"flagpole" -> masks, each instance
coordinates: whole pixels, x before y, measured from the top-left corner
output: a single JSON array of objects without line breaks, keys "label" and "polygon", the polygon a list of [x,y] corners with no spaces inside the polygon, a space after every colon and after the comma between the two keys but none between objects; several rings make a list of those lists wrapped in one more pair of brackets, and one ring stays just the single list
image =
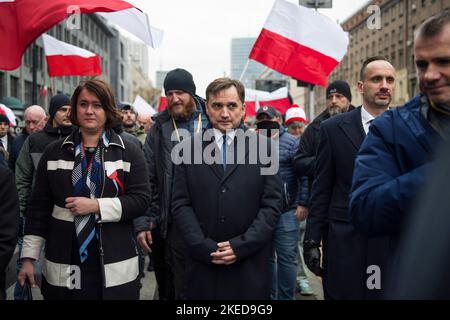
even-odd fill
[{"label": "flagpole", "polygon": [[242,79],[248,67],[250,60],[251,59],[247,59],[246,65],[245,66],[240,76],[239,81],[242,81]]}]

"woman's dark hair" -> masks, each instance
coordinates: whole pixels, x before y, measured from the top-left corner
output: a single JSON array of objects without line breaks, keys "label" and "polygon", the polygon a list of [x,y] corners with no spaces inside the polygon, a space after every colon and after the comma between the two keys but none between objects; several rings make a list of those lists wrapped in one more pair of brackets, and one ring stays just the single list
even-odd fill
[{"label": "woman's dark hair", "polygon": [[71,108],[70,119],[73,125],[79,125],[77,118],[77,105],[79,96],[82,90],[85,89],[91,93],[97,96],[102,106],[105,111],[107,119],[105,125],[106,128],[113,128],[122,122],[122,117],[119,111],[116,106],[115,98],[112,90],[110,86],[105,82],[101,80],[94,79],[82,82],[78,85],[73,94],[71,100]]}]

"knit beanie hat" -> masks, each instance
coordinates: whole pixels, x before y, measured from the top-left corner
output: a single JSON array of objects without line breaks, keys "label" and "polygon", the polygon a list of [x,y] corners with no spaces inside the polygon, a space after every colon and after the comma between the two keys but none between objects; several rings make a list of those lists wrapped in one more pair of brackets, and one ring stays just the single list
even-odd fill
[{"label": "knit beanie hat", "polygon": [[349,86],[347,82],[341,80],[337,80],[328,85],[328,86],[326,90],[326,94],[327,98],[330,94],[337,93],[341,94],[344,96],[351,102],[352,98],[351,91]]},{"label": "knit beanie hat", "polygon": [[194,96],[196,91],[196,87],[193,80],[192,74],[187,71],[183,69],[177,68],[167,73],[164,82],[164,88],[166,95],[169,90],[180,90],[190,94]]},{"label": "knit beanie hat", "polygon": [[305,111],[302,108],[298,107],[290,107],[286,112],[285,124],[288,125],[292,122],[296,121],[301,122],[302,122],[305,124],[309,123],[308,122],[306,119]]},{"label": "knit beanie hat", "polygon": [[70,105],[70,99],[67,95],[63,94],[60,94],[53,96],[50,101],[49,114],[51,118],[54,118],[55,115],[58,110],[62,107],[68,105]]}]

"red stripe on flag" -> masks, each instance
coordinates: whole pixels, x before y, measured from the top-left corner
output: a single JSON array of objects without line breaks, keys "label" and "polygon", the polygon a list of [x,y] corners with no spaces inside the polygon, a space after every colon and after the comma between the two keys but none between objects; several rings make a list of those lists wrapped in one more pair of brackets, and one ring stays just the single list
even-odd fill
[{"label": "red stripe on flag", "polygon": [[326,86],[327,82],[326,79],[333,69],[337,66],[339,62],[332,58],[314,50],[266,29],[263,28],[251,51],[249,58],[257,61],[281,73],[306,82],[322,86]]},{"label": "red stripe on flag", "polygon": [[246,112],[246,116],[255,116],[256,114],[256,102],[254,101],[245,101]]},{"label": "red stripe on flag", "polygon": [[99,56],[85,57],[78,56],[74,55],[53,55],[51,56],[46,56],[48,67],[48,72],[50,77],[61,76],[79,75],[80,76],[94,76],[99,75],[102,73],[100,65],[100,61]]},{"label": "red stripe on flag", "polygon": [[158,111],[159,112],[163,110],[167,107],[167,101],[166,97],[162,97],[162,95],[159,100]]},{"label": "red stripe on flag", "polygon": [[291,104],[288,98],[283,98],[281,99],[274,100],[268,101],[261,101],[260,104],[261,107],[265,105],[269,105],[273,107],[282,114],[285,114],[287,109],[291,106]]},{"label": "red stripe on flag", "polygon": [[122,0],[55,0],[47,1],[25,0],[17,0],[13,2],[3,2],[0,6],[0,42],[5,50],[0,50],[0,69],[5,70],[12,70],[20,67],[22,54],[33,41],[43,33],[75,11],[79,9],[80,13],[111,12],[124,10],[134,7],[129,3]]},{"label": "red stripe on flag", "polygon": [[[267,101],[259,101],[259,106],[261,107],[265,105],[269,105],[273,107],[281,113],[281,114],[285,114],[287,109],[291,108],[291,104],[288,98],[284,98],[280,99]],[[256,102],[254,101],[245,101],[246,111],[246,116],[256,116]]]}]

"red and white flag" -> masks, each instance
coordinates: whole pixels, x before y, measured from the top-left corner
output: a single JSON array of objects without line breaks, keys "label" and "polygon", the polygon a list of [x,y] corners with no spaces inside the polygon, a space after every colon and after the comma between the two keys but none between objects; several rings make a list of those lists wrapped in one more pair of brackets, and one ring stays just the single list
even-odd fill
[{"label": "red and white flag", "polygon": [[79,47],[57,40],[57,39],[46,34],[43,34],[42,36],[48,69],[48,73],[50,77],[61,76],[93,76],[100,75],[102,72],[100,65],[100,57],[94,53]]},{"label": "red and white flag", "polygon": [[271,92],[269,92],[251,89],[245,88],[245,98],[246,112],[246,116],[255,116],[257,111],[260,107],[265,105],[269,105],[273,107],[281,113],[285,114],[287,109],[291,106],[291,104],[288,98],[288,92],[287,87],[283,87]]},{"label": "red and white flag", "polygon": [[159,102],[158,105],[158,112],[162,111],[166,108],[168,104],[167,102],[167,98],[164,96],[160,96]]},{"label": "red and white flag", "polygon": [[326,87],[326,78],[345,56],[349,40],[346,32],[333,20],[311,9],[282,0],[276,0],[261,32],[252,49],[249,58],[257,61],[281,73],[306,82]]},{"label": "red and white flag", "polygon": [[74,12],[86,13],[103,12],[112,12],[134,8],[134,6],[127,2],[122,0],[0,0],[0,42],[4,49],[0,51],[0,69],[7,70],[12,70],[20,67],[22,54],[31,43],[39,36]]}]

